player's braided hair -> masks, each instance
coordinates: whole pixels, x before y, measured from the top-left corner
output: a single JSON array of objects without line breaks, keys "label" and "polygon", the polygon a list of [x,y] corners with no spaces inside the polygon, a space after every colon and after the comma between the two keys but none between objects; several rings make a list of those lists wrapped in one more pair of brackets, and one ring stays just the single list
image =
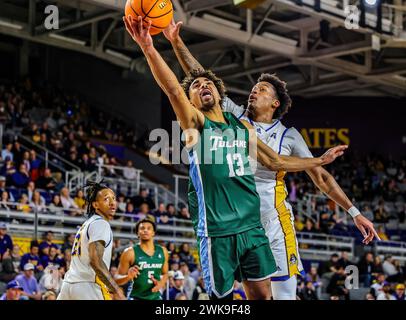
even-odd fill
[{"label": "player's braided hair", "polygon": [[277,119],[281,119],[283,115],[287,113],[291,107],[292,101],[289,95],[286,87],[287,83],[279,79],[275,74],[264,73],[258,78],[257,82],[267,82],[271,84],[274,88],[276,93],[277,98],[280,102],[280,106],[276,109],[274,113],[273,118]]},{"label": "player's braided hair", "polygon": [[182,87],[188,98],[190,98],[189,95],[189,90],[190,86],[196,78],[203,77],[204,77],[212,81],[217,89],[219,93],[220,97],[220,105],[221,105],[226,94],[226,89],[222,80],[215,75],[211,70],[197,69],[193,69],[188,76],[184,78],[181,84]]},{"label": "player's braided hair", "polygon": [[98,182],[92,181],[88,181],[85,187],[84,186],[86,196],[85,200],[86,200],[87,207],[86,214],[90,217],[96,213],[95,209],[92,204],[92,203],[96,201],[98,192],[105,189],[110,189],[108,186],[103,184],[103,179],[102,179]]}]

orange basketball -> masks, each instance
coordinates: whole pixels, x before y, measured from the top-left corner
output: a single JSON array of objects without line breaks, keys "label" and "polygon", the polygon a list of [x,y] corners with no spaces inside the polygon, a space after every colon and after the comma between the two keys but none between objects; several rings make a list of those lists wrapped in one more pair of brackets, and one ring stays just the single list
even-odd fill
[{"label": "orange basketball", "polygon": [[152,23],[150,31],[150,35],[156,35],[163,31],[170,23],[172,19],[173,15],[173,8],[172,4],[170,0],[127,0],[125,8],[125,15],[128,17],[130,14],[134,19],[138,19],[139,16],[142,16],[145,26],[150,19]]}]

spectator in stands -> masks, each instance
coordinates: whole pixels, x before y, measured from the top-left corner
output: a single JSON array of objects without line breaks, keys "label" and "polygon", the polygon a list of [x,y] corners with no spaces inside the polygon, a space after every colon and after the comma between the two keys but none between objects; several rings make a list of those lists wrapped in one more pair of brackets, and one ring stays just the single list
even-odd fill
[{"label": "spectator in stands", "polygon": [[395,288],[395,292],[394,296],[396,300],[398,300],[402,301],[406,300],[405,289],[405,285],[402,283],[398,283]]},{"label": "spectator in stands", "polygon": [[384,273],[387,277],[387,281],[392,282],[396,282],[400,280],[400,278],[401,274],[399,268],[395,265],[397,265],[396,261],[391,255],[387,255],[382,265]]},{"label": "spectator in stands", "polygon": [[373,294],[369,293],[367,293],[365,297],[365,300],[376,300]]},{"label": "spectator in stands", "polygon": [[362,213],[368,220],[373,221],[374,221],[374,214],[369,205],[364,205],[363,210],[362,208]]},{"label": "spectator in stands", "polygon": [[53,197],[52,201],[48,207],[48,211],[56,215],[63,215],[64,213],[62,203],[59,195],[55,194]]},{"label": "spectator in stands", "polygon": [[83,190],[79,189],[77,192],[75,199],[74,197],[74,202],[75,202],[79,209],[84,210],[85,208],[86,203],[86,199],[85,199]]},{"label": "spectator in stands", "polygon": [[134,207],[138,208],[140,207],[142,203],[146,202],[151,210],[155,209],[155,205],[152,199],[148,194],[148,190],[145,188],[140,188],[140,191],[138,196],[133,197],[132,202],[134,206]]},{"label": "spectator in stands", "polygon": [[131,202],[127,203],[126,211],[125,214],[129,217],[125,219],[128,221],[131,221],[136,218],[135,217],[136,212],[134,208],[134,205]]},{"label": "spectator in stands", "polygon": [[371,293],[376,297],[381,293],[385,282],[386,282],[385,280],[386,278],[384,274],[378,274],[376,279],[371,286]]},{"label": "spectator in stands", "polygon": [[331,231],[330,230],[334,225],[334,224],[331,220],[328,212],[322,212],[320,215],[319,224],[319,228],[320,232],[327,234]]},{"label": "spectator in stands", "polygon": [[12,152],[13,145],[10,141],[9,144],[8,142],[3,150],[2,149],[1,156],[4,161],[7,158],[12,161],[14,160],[14,156]]},{"label": "spectator in stands", "polygon": [[123,177],[128,180],[134,180],[137,178],[137,174],[136,170],[133,165],[133,163],[130,159],[129,161],[128,159],[126,167],[123,170]]},{"label": "spectator in stands", "polygon": [[337,273],[339,265],[338,261],[339,259],[339,258],[338,254],[334,254],[336,253],[332,254],[329,260],[323,263],[321,269],[320,267],[320,271],[321,275],[327,274],[332,275],[333,273]]},{"label": "spectator in stands", "polygon": [[75,234],[72,233],[65,236],[65,240],[61,248],[61,252],[65,253],[65,250],[70,250],[72,249],[75,237]]},{"label": "spectator in stands", "polygon": [[57,251],[59,248],[59,246],[53,242],[54,238],[54,234],[53,231],[46,231],[48,232],[44,233],[44,240],[39,246],[39,250],[41,251],[45,248],[55,248]]},{"label": "spectator in stands", "polygon": [[166,246],[167,249],[169,254],[171,255],[172,253],[176,253],[177,251],[175,243],[171,242],[168,242]]},{"label": "spectator in stands", "polygon": [[48,167],[44,170],[44,174],[39,177],[37,181],[37,184],[38,188],[49,191],[54,189],[56,186],[56,182],[52,175],[51,171]]},{"label": "spectator in stands", "polygon": [[31,170],[31,168],[30,153],[27,151],[26,150],[23,154],[23,155],[21,163],[25,165],[28,172],[32,171]]},{"label": "spectator in stands", "polygon": [[165,208],[165,204],[161,202],[161,204],[160,202],[157,209],[153,211],[153,215],[157,218],[158,218],[162,215],[167,215],[166,212]]},{"label": "spectator in stands", "polygon": [[155,221],[155,217],[150,213],[148,204],[146,203],[142,203],[139,207],[139,209],[135,215],[136,216],[134,216],[137,221],[147,218],[147,217],[153,221]]},{"label": "spectator in stands", "polygon": [[384,202],[383,200],[380,200],[377,207],[376,208],[374,214],[374,221],[377,223],[387,223],[389,220],[389,216],[387,207]]},{"label": "spectator in stands", "polygon": [[17,276],[15,280],[22,286],[23,290],[23,295],[26,295],[29,299],[36,300],[40,300],[41,298],[41,293],[37,280],[34,276],[34,270],[35,268],[33,264],[29,263],[27,263],[26,265],[25,263],[23,270],[23,274]]},{"label": "spectator in stands", "polygon": [[376,299],[377,300],[396,300],[396,298],[391,293],[391,288],[389,283],[387,282],[386,281],[383,285],[382,290],[378,295]]},{"label": "spectator in stands", "polygon": [[310,218],[307,218],[305,223],[305,227],[304,228],[301,232],[310,233],[316,233],[319,231],[315,228],[314,224]]},{"label": "spectator in stands", "polygon": [[37,154],[35,150],[31,150],[30,152],[31,168],[31,178],[34,182],[35,181],[38,179],[39,175],[39,169],[41,165],[41,159],[40,161],[37,157]]},{"label": "spectator in stands", "polygon": [[301,300],[307,300],[305,301],[315,300],[319,300],[314,286],[312,281],[306,281],[301,289],[298,294]]},{"label": "spectator in stands", "polygon": [[0,300],[4,301],[5,300],[20,300],[20,299],[22,292],[22,288],[20,284],[15,280],[9,281],[6,287],[6,293],[3,294],[0,298]]},{"label": "spectator in stands", "polygon": [[368,287],[371,285],[372,281],[372,277],[374,270],[374,257],[372,253],[371,252],[367,252],[361,260],[359,261],[358,266],[359,271],[360,279],[364,284],[364,286]]},{"label": "spectator in stands", "polygon": [[23,255],[21,259],[20,268],[22,270],[24,270],[24,266],[29,263],[30,264],[34,265],[35,269],[35,271],[39,271],[39,272],[43,271],[43,267],[40,263],[39,251],[39,247],[38,242],[32,240],[29,253]]},{"label": "spectator in stands", "polygon": [[[7,189],[6,188],[6,177],[2,176],[0,176],[0,191],[1,193],[6,192],[8,193]],[[14,195],[13,197],[12,193],[9,193],[8,196],[8,197],[10,201],[11,202],[15,202]]]},{"label": "spectator in stands", "polygon": [[338,264],[344,267],[344,270],[347,266],[352,265],[353,265],[353,262],[350,261],[348,256],[348,252],[344,251],[342,251],[341,254],[341,256],[339,260],[338,259]]},{"label": "spectator in stands", "polygon": [[209,296],[207,292],[205,287],[205,283],[202,277],[199,277],[197,283],[195,290],[193,291],[192,300],[209,300]]},{"label": "spectator in stands", "polygon": [[180,209],[180,218],[182,219],[189,220],[190,218],[190,214],[188,208],[185,206]]},{"label": "spectator in stands", "polygon": [[196,287],[196,283],[194,279],[191,277],[189,267],[186,263],[182,261],[180,264],[180,271],[183,273],[184,277],[184,290],[187,297],[187,300],[192,300],[193,293]]},{"label": "spectator in stands", "polygon": [[31,208],[39,213],[42,213],[46,211],[46,205],[45,200],[41,195],[39,191],[35,191],[33,195],[32,201],[30,203]]},{"label": "spectator in stands", "polygon": [[58,268],[61,266],[64,266],[65,262],[60,258],[58,256],[58,249],[55,249],[57,248],[51,246],[50,248],[49,246],[49,254],[41,257],[41,263],[45,269],[46,267],[47,269],[48,265],[52,265]]},{"label": "spectator in stands", "polygon": [[315,266],[311,267],[309,272],[307,273],[305,277],[305,281],[308,282],[308,281],[312,282],[313,286],[317,292],[321,293],[322,282],[318,273],[317,267],[313,267]]},{"label": "spectator in stands", "polygon": [[3,259],[0,263],[2,267],[0,269],[0,281],[4,282],[8,282],[15,278],[15,277],[20,271],[19,267],[21,259],[20,250],[19,246],[18,245],[14,245],[12,250],[11,253],[7,252],[3,255]]},{"label": "spectator in stands", "polygon": [[0,173],[2,176],[6,176],[7,182],[7,183],[11,183],[11,177],[16,173],[16,169],[14,163],[8,158],[5,159],[5,163],[3,166],[0,171]]},{"label": "spectator in stands", "polygon": [[376,230],[379,237],[382,241],[388,241],[389,239],[388,235],[387,235],[383,226],[384,225],[381,225],[377,227],[377,230]]},{"label": "spectator in stands", "polygon": [[27,213],[31,212],[31,208],[29,204],[29,200],[27,194],[22,194],[17,206],[17,210],[22,212]]},{"label": "spectator in stands", "polygon": [[27,170],[25,165],[24,164],[20,164],[19,169],[19,171],[14,173],[11,177],[12,183],[12,185],[18,188],[25,188],[27,187],[29,182],[30,182],[30,176],[28,171]]},{"label": "spectator in stands", "polygon": [[331,294],[333,296],[337,296],[346,300],[349,300],[349,291],[345,286],[346,274],[344,269],[343,266],[338,265],[327,287],[327,293]]},{"label": "spectator in stands", "polygon": [[179,254],[180,260],[188,264],[191,269],[193,270],[195,267],[195,260],[193,256],[190,252],[190,248],[189,244],[185,243],[182,243],[180,247]]},{"label": "spectator in stands", "polygon": [[2,222],[0,222],[0,262],[3,258],[3,256],[5,253],[9,253],[10,254],[13,248],[13,242],[11,238],[7,233],[7,227],[6,223]]},{"label": "spectator in stands", "polygon": [[35,191],[35,183],[32,181],[31,180],[28,184],[26,189],[25,192],[27,194],[29,202],[30,201],[32,201],[32,198]]},{"label": "spectator in stands", "polygon": [[76,215],[80,214],[79,208],[78,207],[74,200],[70,197],[69,190],[67,187],[63,187],[60,193],[60,198],[62,205],[65,210],[69,210],[69,214],[72,216],[76,216]]},{"label": "spectator in stands", "polygon": [[126,212],[127,202],[125,196],[123,194],[119,194],[117,202],[117,212],[120,213],[124,213]]},{"label": "spectator in stands", "polygon": [[[1,194],[0,209],[2,210],[9,211],[13,210],[13,206],[11,205],[10,204],[11,200],[9,198],[9,193],[6,191],[1,192],[0,190]],[[11,219],[5,218],[5,221],[9,221]]]},{"label": "spectator in stands", "polygon": [[295,229],[297,232],[301,232],[304,228],[305,225],[304,224],[301,218],[298,214],[295,214],[294,217],[294,223]]},{"label": "spectator in stands", "polygon": [[[181,293],[186,294],[184,290],[184,276],[181,271],[177,271],[174,273],[173,280],[173,288],[172,286],[169,290],[169,300],[175,300],[176,296],[176,295]],[[167,300],[166,289],[163,294],[164,301],[165,300]]]},{"label": "spectator in stands", "polygon": [[378,255],[374,257],[374,261],[372,270],[372,274],[375,278],[378,274],[383,273],[383,270],[382,261],[379,255]]}]

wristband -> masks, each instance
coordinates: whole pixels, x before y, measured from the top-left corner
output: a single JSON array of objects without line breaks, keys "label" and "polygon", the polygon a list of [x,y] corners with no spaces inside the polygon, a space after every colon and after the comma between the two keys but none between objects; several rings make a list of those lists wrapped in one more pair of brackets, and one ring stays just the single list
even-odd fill
[{"label": "wristband", "polygon": [[352,216],[350,217],[354,218],[359,215],[361,214],[359,210],[354,206],[352,206],[348,211],[348,213]]}]

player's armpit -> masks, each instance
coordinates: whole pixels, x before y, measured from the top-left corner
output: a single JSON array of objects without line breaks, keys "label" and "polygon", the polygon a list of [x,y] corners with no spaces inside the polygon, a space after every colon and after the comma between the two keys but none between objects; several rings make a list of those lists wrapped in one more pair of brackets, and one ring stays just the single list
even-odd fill
[{"label": "player's armpit", "polygon": [[104,251],[105,249],[103,241],[96,241],[89,244],[89,252],[90,264],[97,276],[103,284],[105,284],[109,291],[114,294],[118,294],[116,295],[124,300],[125,298],[116,282],[114,280],[103,260]]}]

